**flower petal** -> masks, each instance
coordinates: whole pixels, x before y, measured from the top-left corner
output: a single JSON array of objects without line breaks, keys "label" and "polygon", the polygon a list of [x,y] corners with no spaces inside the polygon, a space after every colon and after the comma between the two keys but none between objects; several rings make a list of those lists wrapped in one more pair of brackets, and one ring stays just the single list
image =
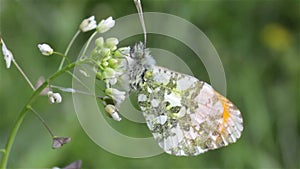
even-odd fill
[{"label": "flower petal", "polygon": [[80,25],[79,28],[82,32],[86,32],[94,29],[97,27],[97,24],[94,16],[91,16],[91,17],[84,19]]},{"label": "flower petal", "polygon": [[107,32],[109,30],[115,25],[115,19],[114,21],[112,17],[108,17],[107,19],[101,20],[102,21],[98,24],[97,29],[98,32],[101,33]]}]

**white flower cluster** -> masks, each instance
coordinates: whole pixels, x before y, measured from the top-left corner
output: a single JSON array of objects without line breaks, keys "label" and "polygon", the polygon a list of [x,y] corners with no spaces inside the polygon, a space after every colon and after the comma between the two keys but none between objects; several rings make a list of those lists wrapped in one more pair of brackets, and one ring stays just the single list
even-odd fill
[{"label": "white flower cluster", "polygon": [[128,47],[118,49],[117,45],[119,43],[118,39],[113,37],[105,39],[102,37],[100,37],[95,40],[96,47],[93,54],[96,64],[97,62],[96,69],[96,75],[99,80],[103,80],[106,84],[105,94],[114,101],[114,105],[109,104],[105,106],[106,112],[111,115],[112,118],[117,121],[120,121],[121,119],[118,114],[118,109],[120,105],[125,99],[126,95],[126,91],[121,91],[117,89],[112,87],[112,86],[116,85],[118,81],[124,73],[126,68],[126,60],[123,58],[129,56],[130,48]]},{"label": "white flower cluster", "polygon": [[[96,48],[94,49],[94,53],[97,65],[97,78],[106,82],[107,88],[117,83],[119,77],[123,74],[126,67],[126,63],[124,59],[122,58],[120,53],[121,53],[120,49],[117,50],[117,46],[119,42],[117,38],[109,38],[105,40],[102,36],[95,40]],[[123,47],[121,50],[124,51]]]},{"label": "white flower cluster", "polygon": [[[120,121],[121,119],[118,113],[118,109],[120,106],[120,104],[125,100],[127,92],[118,90],[114,86],[119,82],[126,71],[127,65],[127,59],[124,57],[129,57],[130,53],[130,47],[124,47],[118,49],[119,40],[114,37],[106,38],[100,37],[95,40],[96,46],[89,58],[93,60],[92,63],[96,63],[95,70],[96,74],[96,78],[105,82],[106,86],[105,92],[106,96],[103,98],[107,98],[115,103],[112,104],[103,100],[105,106],[105,110],[115,121]],[[83,32],[95,29],[100,33],[103,33],[111,29],[115,24],[115,22],[112,17],[107,17],[109,18],[103,20],[96,26],[93,15],[92,17],[86,19],[82,22],[79,29]],[[86,74],[83,70],[81,73]]]}]

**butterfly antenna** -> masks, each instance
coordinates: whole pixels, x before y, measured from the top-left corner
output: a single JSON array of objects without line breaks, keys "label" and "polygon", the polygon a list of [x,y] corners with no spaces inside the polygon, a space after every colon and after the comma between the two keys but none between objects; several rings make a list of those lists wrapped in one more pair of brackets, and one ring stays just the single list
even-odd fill
[{"label": "butterfly antenna", "polygon": [[141,2],[140,0],[134,0],[134,2],[136,6],[138,13],[140,21],[142,26],[144,37],[144,45],[146,48],[146,29],[144,20],[143,13],[142,9]]}]

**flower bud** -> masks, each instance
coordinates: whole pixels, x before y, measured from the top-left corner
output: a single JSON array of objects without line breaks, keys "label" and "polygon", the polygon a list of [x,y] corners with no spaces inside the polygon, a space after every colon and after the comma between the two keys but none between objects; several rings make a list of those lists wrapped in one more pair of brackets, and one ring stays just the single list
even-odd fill
[{"label": "flower bud", "polygon": [[112,59],[114,58],[108,60],[108,65],[113,68],[116,68],[118,65],[119,61],[116,59]]},{"label": "flower bud", "polygon": [[96,39],[95,42],[96,46],[102,48],[104,44],[104,38],[102,37],[100,37]]},{"label": "flower bud", "polygon": [[108,38],[105,42],[105,46],[113,50],[117,49],[117,46],[119,42],[117,38]]},{"label": "flower bud", "polygon": [[48,44],[38,44],[38,47],[41,53],[46,56],[52,55],[54,51],[53,50]]},{"label": "flower bud", "polygon": [[112,17],[108,17],[108,18],[104,20],[100,20],[102,21],[98,24],[97,29],[97,30],[99,33],[103,33],[111,29],[115,24],[115,20],[112,19]]},{"label": "flower bud", "polygon": [[123,47],[119,48],[115,53],[115,56],[129,56],[130,54],[130,47]]},{"label": "flower bud", "polygon": [[62,98],[60,94],[58,93],[54,93],[51,91],[49,91],[48,94],[49,99],[50,103],[61,103],[62,102]]},{"label": "flower bud", "polygon": [[126,95],[126,92],[120,91],[114,88],[107,88],[105,91],[105,93],[113,99],[116,103],[116,105],[120,105],[125,99]]},{"label": "flower bud", "polygon": [[4,42],[0,36],[1,40],[2,47],[2,51],[4,58],[4,59],[6,63],[6,68],[10,68],[11,64],[12,59],[13,61],[13,56],[10,50],[8,49],[7,48]]},{"label": "flower bud", "polygon": [[103,71],[103,77],[106,78],[114,78],[116,74],[116,71],[113,69],[108,67],[104,69],[106,70]]},{"label": "flower bud", "polygon": [[79,28],[82,32],[86,32],[94,29],[97,27],[97,24],[94,16],[92,16],[88,18],[83,20],[79,27]]},{"label": "flower bud", "polygon": [[114,120],[118,121],[122,120],[121,119],[115,106],[110,104],[105,106],[105,110]]}]

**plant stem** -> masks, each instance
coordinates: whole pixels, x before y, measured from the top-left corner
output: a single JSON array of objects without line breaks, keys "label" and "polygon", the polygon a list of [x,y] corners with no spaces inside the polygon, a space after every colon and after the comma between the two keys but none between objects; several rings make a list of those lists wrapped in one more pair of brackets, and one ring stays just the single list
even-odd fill
[{"label": "plant stem", "polygon": [[68,62],[69,63],[70,63],[70,59],[65,55],[59,52],[55,52],[55,51],[52,53],[60,56],[64,58],[62,59],[66,59]]},{"label": "plant stem", "polygon": [[35,88],[32,83],[31,83],[29,79],[18,64],[17,63],[15,59],[12,59],[12,60],[14,64],[17,68],[19,72],[20,72],[25,79],[26,81],[30,86],[34,91],[35,89]]},{"label": "plant stem", "polygon": [[51,76],[36,90],[34,92],[28,101],[22,109],[15,123],[14,123],[12,131],[11,131],[9,136],[5,147],[5,151],[3,154],[0,165],[0,169],[5,169],[7,166],[8,159],[12,148],[12,146],[16,137],[16,135],[23,120],[27,112],[30,108],[31,105],[39,95],[39,94],[43,89],[47,87],[50,82],[51,82],[59,76],[67,71],[71,69],[78,64],[82,62],[75,62],[68,65],[59,71],[58,71]]},{"label": "plant stem", "polygon": [[80,57],[85,56],[86,51],[88,47],[91,42],[91,41],[97,33],[97,31],[95,31],[90,37],[87,42],[81,55],[82,56]]},{"label": "plant stem", "polygon": [[47,125],[45,121],[38,112],[33,109],[32,107],[28,106],[31,111],[37,116],[35,117],[39,117],[38,118],[42,123],[44,126],[48,131],[52,138],[55,137],[54,133],[52,131],[48,125]]},{"label": "plant stem", "polygon": [[88,87],[76,76],[69,71],[66,72],[70,75],[76,80],[83,86],[87,89],[89,89],[89,87]]},{"label": "plant stem", "polygon": [[[68,45],[64,54],[64,56],[67,56],[70,49],[75,40],[81,31],[79,29],[75,34],[72,39]],[[58,69],[58,71],[62,69],[65,59],[66,58],[63,58]]]}]

